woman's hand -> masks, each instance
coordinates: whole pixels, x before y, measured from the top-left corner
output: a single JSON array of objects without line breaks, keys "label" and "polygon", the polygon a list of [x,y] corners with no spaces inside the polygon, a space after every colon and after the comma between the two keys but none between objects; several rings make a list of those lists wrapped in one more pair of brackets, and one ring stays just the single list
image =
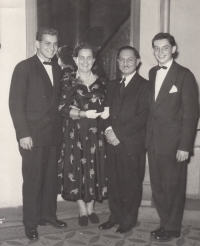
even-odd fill
[{"label": "woman's hand", "polygon": [[104,107],[104,110],[101,114],[101,118],[106,119],[109,117],[109,107]]},{"label": "woman's hand", "polygon": [[76,109],[71,109],[71,110],[69,114],[72,119],[75,120],[79,119],[78,112],[78,110]]},{"label": "woman's hand", "polygon": [[97,110],[88,110],[84,113],[86,113],[86,117],[88,118],[95,119],[102,114],[100,113],[96,113]]}]

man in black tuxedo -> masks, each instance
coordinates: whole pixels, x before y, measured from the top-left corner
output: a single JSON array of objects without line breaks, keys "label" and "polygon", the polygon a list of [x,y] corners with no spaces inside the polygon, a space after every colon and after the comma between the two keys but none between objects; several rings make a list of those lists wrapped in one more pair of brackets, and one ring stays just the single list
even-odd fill
[{"label": "man in black tuxedo", "polygon": [[160,227],[156,230],[152,231],[151,234],[157,241],[168,241],[180,237],[181,225],[184,209],[186,184],[187,170],[187,165],[189,153],[193,151],[193,144],[196,131],[197,122],[199,117],[198,90],[195,78],[190,70],[180,65],[173,60],[173,55],[176,51],[176,43],[174,37],[168,33],[159,33],[152,39],[152,46],[154,50],[154,55],[160,66],[153,67],[149,72],[150,89],[151,93],[150,114],[147,122],[146,145],[148,149],[148,153],[152,194],[156,209],[160,218]]},{"label": "man in black tuxedo", "polygon": [[137,73],[136,69],[140,61],[140,57],[139,54],[135,48],[128,46],[124,46],[118,50],[117,59],[119,67],[123,77],[110,82],[108,88],[109,116],[105,121],[106,129],[105,134],[108,142],[107,147],[108,179],[108,198],[111,214],[108,221],[99,226],[100,229],[107,229],[112,228],[115,224],[119,224],[119,228],[117,229],[117,233],[124,233],[129,231],[136,225],[138,214],[138,210],[141,203],[142,193],[142,184],[144,176],[145,164],[145,150],[144,146],[145,134],[145,127],[149,109],[148,82]]},{"label": "man in black tuxedo", "polygon": [[61,121],[58,110],[58,104],[60,93],[60,83],[61,71],[59,65],[55,62],[51,60],[57,51],[58,47],[58,35],[57,31],[50,28],[40,28],[36,35],[36,42],[37,54],[30,58],[21,62],[15,67],[12,78],[10,90],[9,105],[12,118],[16,132],[17,141],[19,142],[19,150],[22,157],[23,191],[23,221],[27,238],[33,240],[38,238],[37,226],[49,224],[57,228],[62,228],[67,226],[65,222],[59,221],[56,216],[57,202],[57,165],[62,139],[62,128]]}]

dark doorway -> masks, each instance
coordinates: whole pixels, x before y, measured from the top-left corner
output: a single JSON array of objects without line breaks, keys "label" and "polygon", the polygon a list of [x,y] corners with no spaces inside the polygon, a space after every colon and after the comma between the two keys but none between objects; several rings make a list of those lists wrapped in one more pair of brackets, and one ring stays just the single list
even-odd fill
[{"label": "dark doorway", "polygon": [[120,25],[123,21],[129,17],[130,13],[130,0],[37,0],[38,23],[38,27],[44,26],[48,26],[58,30],[60,37],[60,41],[59,45],[61,46],[66,44],[72,47],[82,42],[87,42],[96,46],[102,47],[105,42],[113,35],[115,31]]}]

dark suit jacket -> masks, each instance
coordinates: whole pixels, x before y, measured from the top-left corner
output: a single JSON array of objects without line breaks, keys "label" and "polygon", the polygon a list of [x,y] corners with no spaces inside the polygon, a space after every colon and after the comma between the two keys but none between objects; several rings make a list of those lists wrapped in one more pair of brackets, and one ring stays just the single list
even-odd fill
[{"label": "dark suit jacket", "polygon": [[[151,85],[151,94],[150,113],[147,124],[146,147],[152,149],[159,154],[169,155],[174,154],[179,150],[191,152],[193,149],[193,143],[196,130],[196,127],[199,116],[198,91],[194,75],[186,68],[181,66],[174,61],[172,64],[164,80],[156,100],[154,100],[155,90],[155,84],[156,72],[155,68],[152,68],[149,73],[149,78]],[[177,92],[169,93],[173,86],[177,88]]]},{"label": "dark suit jacket", "polygon": [[58,103],[60,96],[60,85],[61,71],[59,65],[55,62],[53,62],[52,70],[53,72],[54,86],[52,86],[50,79],[44,67],[38,57],[35,54],[34,56],[17,64],[13,72],[10,90],[9,103],[10,111],[16,132],[17,140],[30,136],[32,137],[34,146],[44,146],[61,144],[62,140],[62,132],[61,121],[58,110]]},{"label": "dark suit jacket", "polygon": [[137,73],[133,77],[129,83],[125,88],[121,96],[119,96],[120,84],[120,79],[109,82],[108,91],[108,99],[110,110],[110,117],[106,121],[105,127],[112,126],[113,130],[120,142],[120,144],[116,146],[110,145],[112,144],[107,144],[107,150],[120,153],[123,155],[137,155],[145,152],[144,144],[145,136],[145,125],[147,120],[149,108],[149,101],[148,82]]}]

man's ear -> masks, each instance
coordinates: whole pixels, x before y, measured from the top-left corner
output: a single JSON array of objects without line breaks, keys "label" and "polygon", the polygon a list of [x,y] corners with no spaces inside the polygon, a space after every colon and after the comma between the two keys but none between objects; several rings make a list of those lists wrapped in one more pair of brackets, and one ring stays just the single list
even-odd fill
[{"label": "man's ear", "polygon": [[172,49],[172,53],[174,54],[176,52],[177,48],[177,46],[173,46]]},{"label": "man's ear", "polygon": [[39,48],[39,41],[37,40],[36,39],[35,44],[36,48]]},{"label": "man's ear", "polygon": [[139,59],[137,59],[137,64],[136,62],[137,66],[138,66],[141,60]]}]

